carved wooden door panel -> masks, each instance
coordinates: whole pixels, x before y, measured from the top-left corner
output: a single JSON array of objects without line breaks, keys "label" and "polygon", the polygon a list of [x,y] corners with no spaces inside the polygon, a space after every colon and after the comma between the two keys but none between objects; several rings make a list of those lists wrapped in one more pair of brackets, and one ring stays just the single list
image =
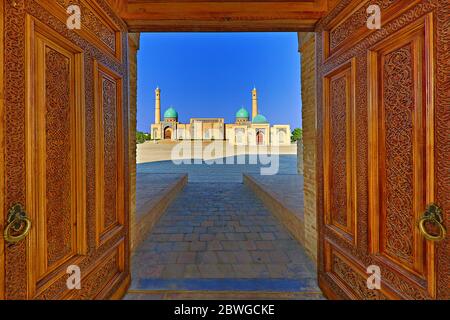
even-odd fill
[{"label": "carved wooden door panel", "polygon": [[[318,108],[319,147],[318,152],[319,284],[329,298],[374,299],[450,299],[450,239],[444,236],[450,220],[449,182],[450,158],[448,124],[450,119],[449,48],[450,42],[449,25],[450,8],[447,1],[436,0],[424,1],[351,1],[343,0],[317,26]],[[372,3],[381,7],[381,30],[368,30],[366,9]],[[380,270],[381,288],[369,289],[367,267]],[[428,217],[423,220],[427,206],[434,202],[442,211],[434,220]],[[420,231],[421,220],[424,228]]]},{"label": "carved wooden door panel", "polygon": [[[16,227],[9,228],[1,244],[0,299],[96,299],[117,297],[125,290],[129,280],[128,226],[127,131],[127,41],[126,26],[110,9],[105,1],[31,0],[1,1],[0,6],[3,24],[4,52],[2,59],[4,71],[4,99],[0,105],[0,114],[4,115],[1,165],[2,183],[0,227],[4,230],[10,225],[8,209],[19,203],[29,220],[16,220]],[[81,11],[81,29],[69,30],[66,24],[68,17],[67,6],[77,4]],[[24,239],[17,241],[14,237],[25,231],[27,225],[26,221],[31,221],[31,229]]]}]

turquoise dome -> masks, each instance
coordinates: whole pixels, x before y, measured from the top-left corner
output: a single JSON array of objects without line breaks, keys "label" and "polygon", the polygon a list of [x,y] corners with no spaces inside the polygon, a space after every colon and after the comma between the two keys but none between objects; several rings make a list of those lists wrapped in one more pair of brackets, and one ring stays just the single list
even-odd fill
[{"label": "turquoise dome", "polygon": [[260,114],[258,114],[258,115],[254,117],[252,122],[255,123],[259,124],[268,123],[268,122],[265,116],[264,116]]},{"label": "turquoise dome", "polygon": [[236,114],[236,118],[244,118],[248,119],[249,118],[249,114],[247,110],[245,108],[241,108],[241,110],[240,108]]},{"label": "turquoise dome", "polygon": [[172,107],[170,107],[170,108],[166,110],[164,114],[164,118],[178,118],[178,114],[176,110]]}]

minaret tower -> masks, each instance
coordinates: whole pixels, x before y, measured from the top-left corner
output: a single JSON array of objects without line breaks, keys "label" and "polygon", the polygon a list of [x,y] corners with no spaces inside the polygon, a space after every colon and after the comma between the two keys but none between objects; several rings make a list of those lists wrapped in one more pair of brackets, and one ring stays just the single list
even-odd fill
[{"label": "minaret tower", "polygon": [[257,94],[257,90],[255,86],[254,89],[252,91],[252,119],[258,115],[258,107]]},{"label": "minaret tower", "polygon": [[159,124],[160,123],[161,115],[161,96],[160,98],[161,91],[159,87],[157,87],[155,91],[155,124]]}]

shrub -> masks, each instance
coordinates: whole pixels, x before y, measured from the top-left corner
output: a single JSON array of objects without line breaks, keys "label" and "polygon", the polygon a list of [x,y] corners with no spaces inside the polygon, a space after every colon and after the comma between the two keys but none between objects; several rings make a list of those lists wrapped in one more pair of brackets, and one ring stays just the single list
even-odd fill
[{"label": "shrub", "polygon": [[146,141],[150,140],[151,138],[150,134],[138,131],[136,133],[136,143],[139,144],[144,143]]},{"label": "shrub", "polygon": [[295,142],[302,139],[302,129],[300,128],[296,128],[292,133],[291,138],[291,142]]}]

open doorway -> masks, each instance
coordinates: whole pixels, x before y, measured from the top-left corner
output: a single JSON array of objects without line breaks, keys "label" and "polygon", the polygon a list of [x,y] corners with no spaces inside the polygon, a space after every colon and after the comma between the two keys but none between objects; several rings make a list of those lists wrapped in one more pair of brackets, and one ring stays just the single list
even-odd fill
[{"label": "open doorway", "polygon": [[166,33],[162,34],[141,34],[138,62],[137,131],[147,137],[137,145],[136,219],[131,227],[132,241],[132,284],[127,298],[133,299],[160,298],[165,295],[182,295],[188,291],[198,298],[205,291],[220,297],[238,293],[248,297],[262,297],[270,292],[274,297],[323,298],[317,286],[314,258],[304,247],[303,163],[300,64],[297,33],[178,34]]}]

